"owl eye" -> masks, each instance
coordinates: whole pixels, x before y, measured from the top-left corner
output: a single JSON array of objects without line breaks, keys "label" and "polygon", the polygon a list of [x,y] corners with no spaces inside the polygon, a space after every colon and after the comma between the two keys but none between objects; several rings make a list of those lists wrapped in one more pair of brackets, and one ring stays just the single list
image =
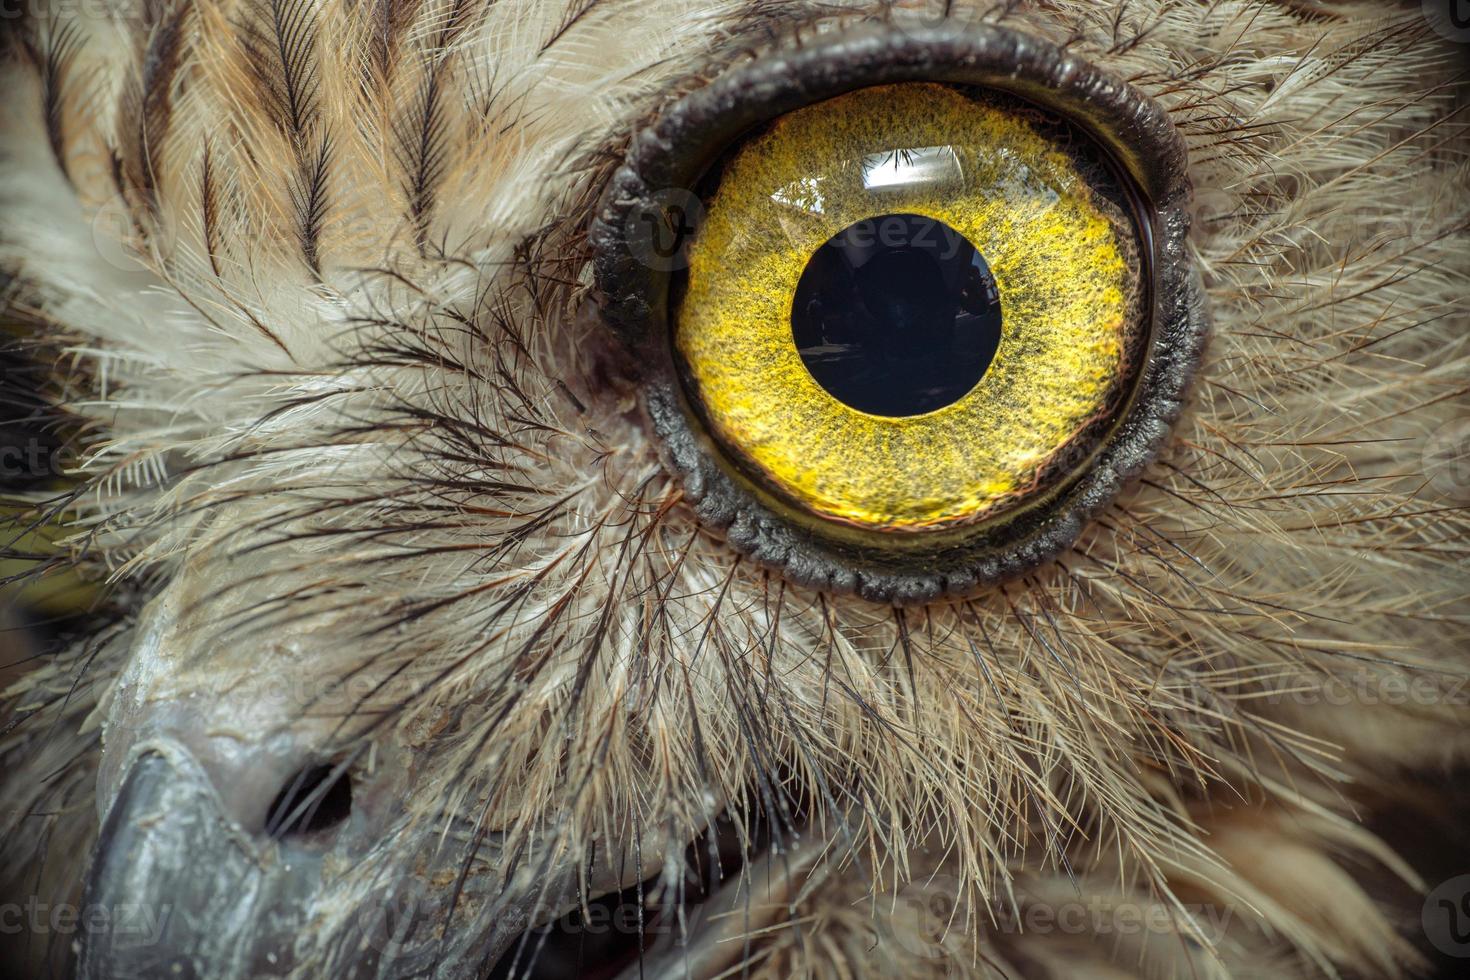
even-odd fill
[{"label": "owl eye", "polygon": [[593,232],[600,299],[607,324],[637,355],[649,419],[699,516],[739,549],[803,582],[891,601],[916,601],[971,590],[1026,570],[1059,552],[1154,454],[1176,416],[1207,330],[1203,298],[1184,243],[1188,191],[1182,143],[1160,107],[1078,59],[1008,29],[848,34],[748,64],[684,98],[638,139],[612,184]]},{"label": "owl eye", "polygon": [[1078,464],[1070,451],[1105,427],[1129,390],[1145,324],[1140,309],[1145,292],[1136,225],[1125,198],[1100,161],[1088,160],[1064,129],[1018,106],[931,83],[864,88],[787,114],[739,147],[718,177],[704,221],[692,237],[673,315],[673,339],[689,400],[726,455],[793,506],[864,528],[907,532],[980,521],[1045,492]]}]

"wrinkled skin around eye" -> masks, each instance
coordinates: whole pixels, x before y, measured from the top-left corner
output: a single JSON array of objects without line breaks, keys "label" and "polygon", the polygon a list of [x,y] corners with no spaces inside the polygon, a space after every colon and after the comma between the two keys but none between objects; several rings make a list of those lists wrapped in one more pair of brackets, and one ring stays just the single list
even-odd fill
[{"label": "wrinkled skin around eye", "polygon": [[[42,374],[4,377],[43,395],[75,450],[67,483],[28,494],[24,524],[48,520],[65,561],[108,589],[76,642],[25,666],[0,707],[0,962],[30,975],[475,977],[506,955],[554,976],[638,974],[641,920],[645,977],[795,977],[1394,977],[1454,938],[1417,932],[1423,900],[1401,850],[1431,887],[1453,870],[1441,844],[1466,749],[1466,482],[1454,467],[1467,371],[1465,138],[1454,84],[1464,51],[1425,25],[1419,6],[1141,0],[880,4],[649,0],[348,3],[344,0],[121,2],[105,20],[73,5],[22,22],[23,49],[1,67],[0,260],[10,321],[39,338]],[[757,566],[697,520],[642,417],[638,373],[610,344],[589,285],[587,227],[631,138],[683,92],[837,32],[915,32],[934,20],[966,32],[1008,29],[1108,70],[1163,106],[1188,145],[1196,249],[1216,321],[1210,351],[1167,449],[1055,562],[969,598],[900,608],[796,585]],[[330,809],[290,788],[325,764],[351,782],[350,805]],[[130,916],[70,928],[44,904]],[[279,799],[298,801],[301,820],[272,820]],[[724,882],[710,885],[710,851],[726,854]],[[1382,841],[1368,826],[1415,832]]]}]

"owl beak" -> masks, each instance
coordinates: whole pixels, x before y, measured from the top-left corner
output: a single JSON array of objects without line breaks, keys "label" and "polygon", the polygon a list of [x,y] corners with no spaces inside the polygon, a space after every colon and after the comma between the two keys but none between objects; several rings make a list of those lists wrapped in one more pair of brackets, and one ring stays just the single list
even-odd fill
[{"label": "owl beak", "polygon": [[449,980],[474,977],[517,939],[547,900],[545,884],[528,890],[513,882],[492,899],[498,910],[488,927],[448,930],[441,895],[430,893],[416,877],[352,890],[341,888],[340,855],[324,848],[248,833],[226,815],[208,775],[187,753],[156,742],[129,765],[104,820],[86,884],[84,928],[78,975],[86,980],[152,976],[222,980],[279,976],[350,975],[364,979],[428,975]]},{"label": "owl beak", "polygon": [[189,758],[150,752],[137,759],[125,776],[104,821],[86,887],[85,908],[106,919],[105,928],[85,930],[79,973],[88,980],[127,976],[228,977],[284,974],[291,966],[294,941],[304,924],[314,884],[319,878],[320,856],[304,853],[287,856],[258,846],[224,818],[203,772],[192,772]]}]

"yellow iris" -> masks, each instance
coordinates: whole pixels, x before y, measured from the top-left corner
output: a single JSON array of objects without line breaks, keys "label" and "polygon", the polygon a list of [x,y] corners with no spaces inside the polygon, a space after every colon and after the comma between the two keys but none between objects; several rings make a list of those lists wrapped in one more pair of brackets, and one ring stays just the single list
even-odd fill
[{"label": "yellow iris", "polygon": [[[1139,290],[1135,230],[1130,219],[1055,138],[1043,134],[1033,114],[933,84],[915,83],[864,89],[790,113],[740,148],[727,164],[690,251],[687,280],[675,323],[675,343],[691,381],[691,394],[715,436],[781,495],[818,515],[874,529],[919,529],[978,521],[1036,491],[1056,459],[1091,423],[1116,409],[1125,380]],[[979,250],[994,277],[1003,316],[999,348],[980,381],[958,400],[927,413],[897,418],[868,414],[842,403],[813,378],[792,340],[792,299],[808,261],[831,237],[859,220],[901,212],[943,221]],[[874,179],[876,160],[903,161],[908,150],[932,160],[938,147],[946,164],[927,177],[905,182]]]}]

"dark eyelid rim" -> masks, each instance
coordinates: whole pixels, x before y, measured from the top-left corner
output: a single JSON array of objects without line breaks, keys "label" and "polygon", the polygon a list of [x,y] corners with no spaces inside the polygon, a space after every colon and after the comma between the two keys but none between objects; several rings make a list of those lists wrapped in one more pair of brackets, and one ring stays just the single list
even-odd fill
[{"label": "dark eyelid rim", "polygon": [[[879,28],[850,30],[742,65],[684,97],[635,138],[625,163],[612,178],[590,232],[597,299],[603,319],[641,364],[645,408],[670,466],[683,480],[685,496],[702,522],[723,533],[733,547],[798,583],[902,605],[969,593],[1029,571],[1069,547],[1089,520],[1156,456],[1180,412],[1210,328],[1204,295],[1187,243],[1190,194],[1185,144],[1162,107],[1122,81],[1068,52],[1011,28],[984,25],[906,30]],[[970,529],[913,536],[851,530],[798,515],[722,461],[721,450],[692,418],[682,392],[667,335],[671,273],[638,260],[627,233],[635,217],[658,207],[655,196],[669,188],[692,189],[719,155],[744,134],[788,111],[862,87],[902,81],[942,82],[999,90],[1054,111],[1087,133],[1135,183],[1142,198],[1139,217],[1151,273],[1150,338],[1133,397],[1085,470],[1050,498]]]}]

